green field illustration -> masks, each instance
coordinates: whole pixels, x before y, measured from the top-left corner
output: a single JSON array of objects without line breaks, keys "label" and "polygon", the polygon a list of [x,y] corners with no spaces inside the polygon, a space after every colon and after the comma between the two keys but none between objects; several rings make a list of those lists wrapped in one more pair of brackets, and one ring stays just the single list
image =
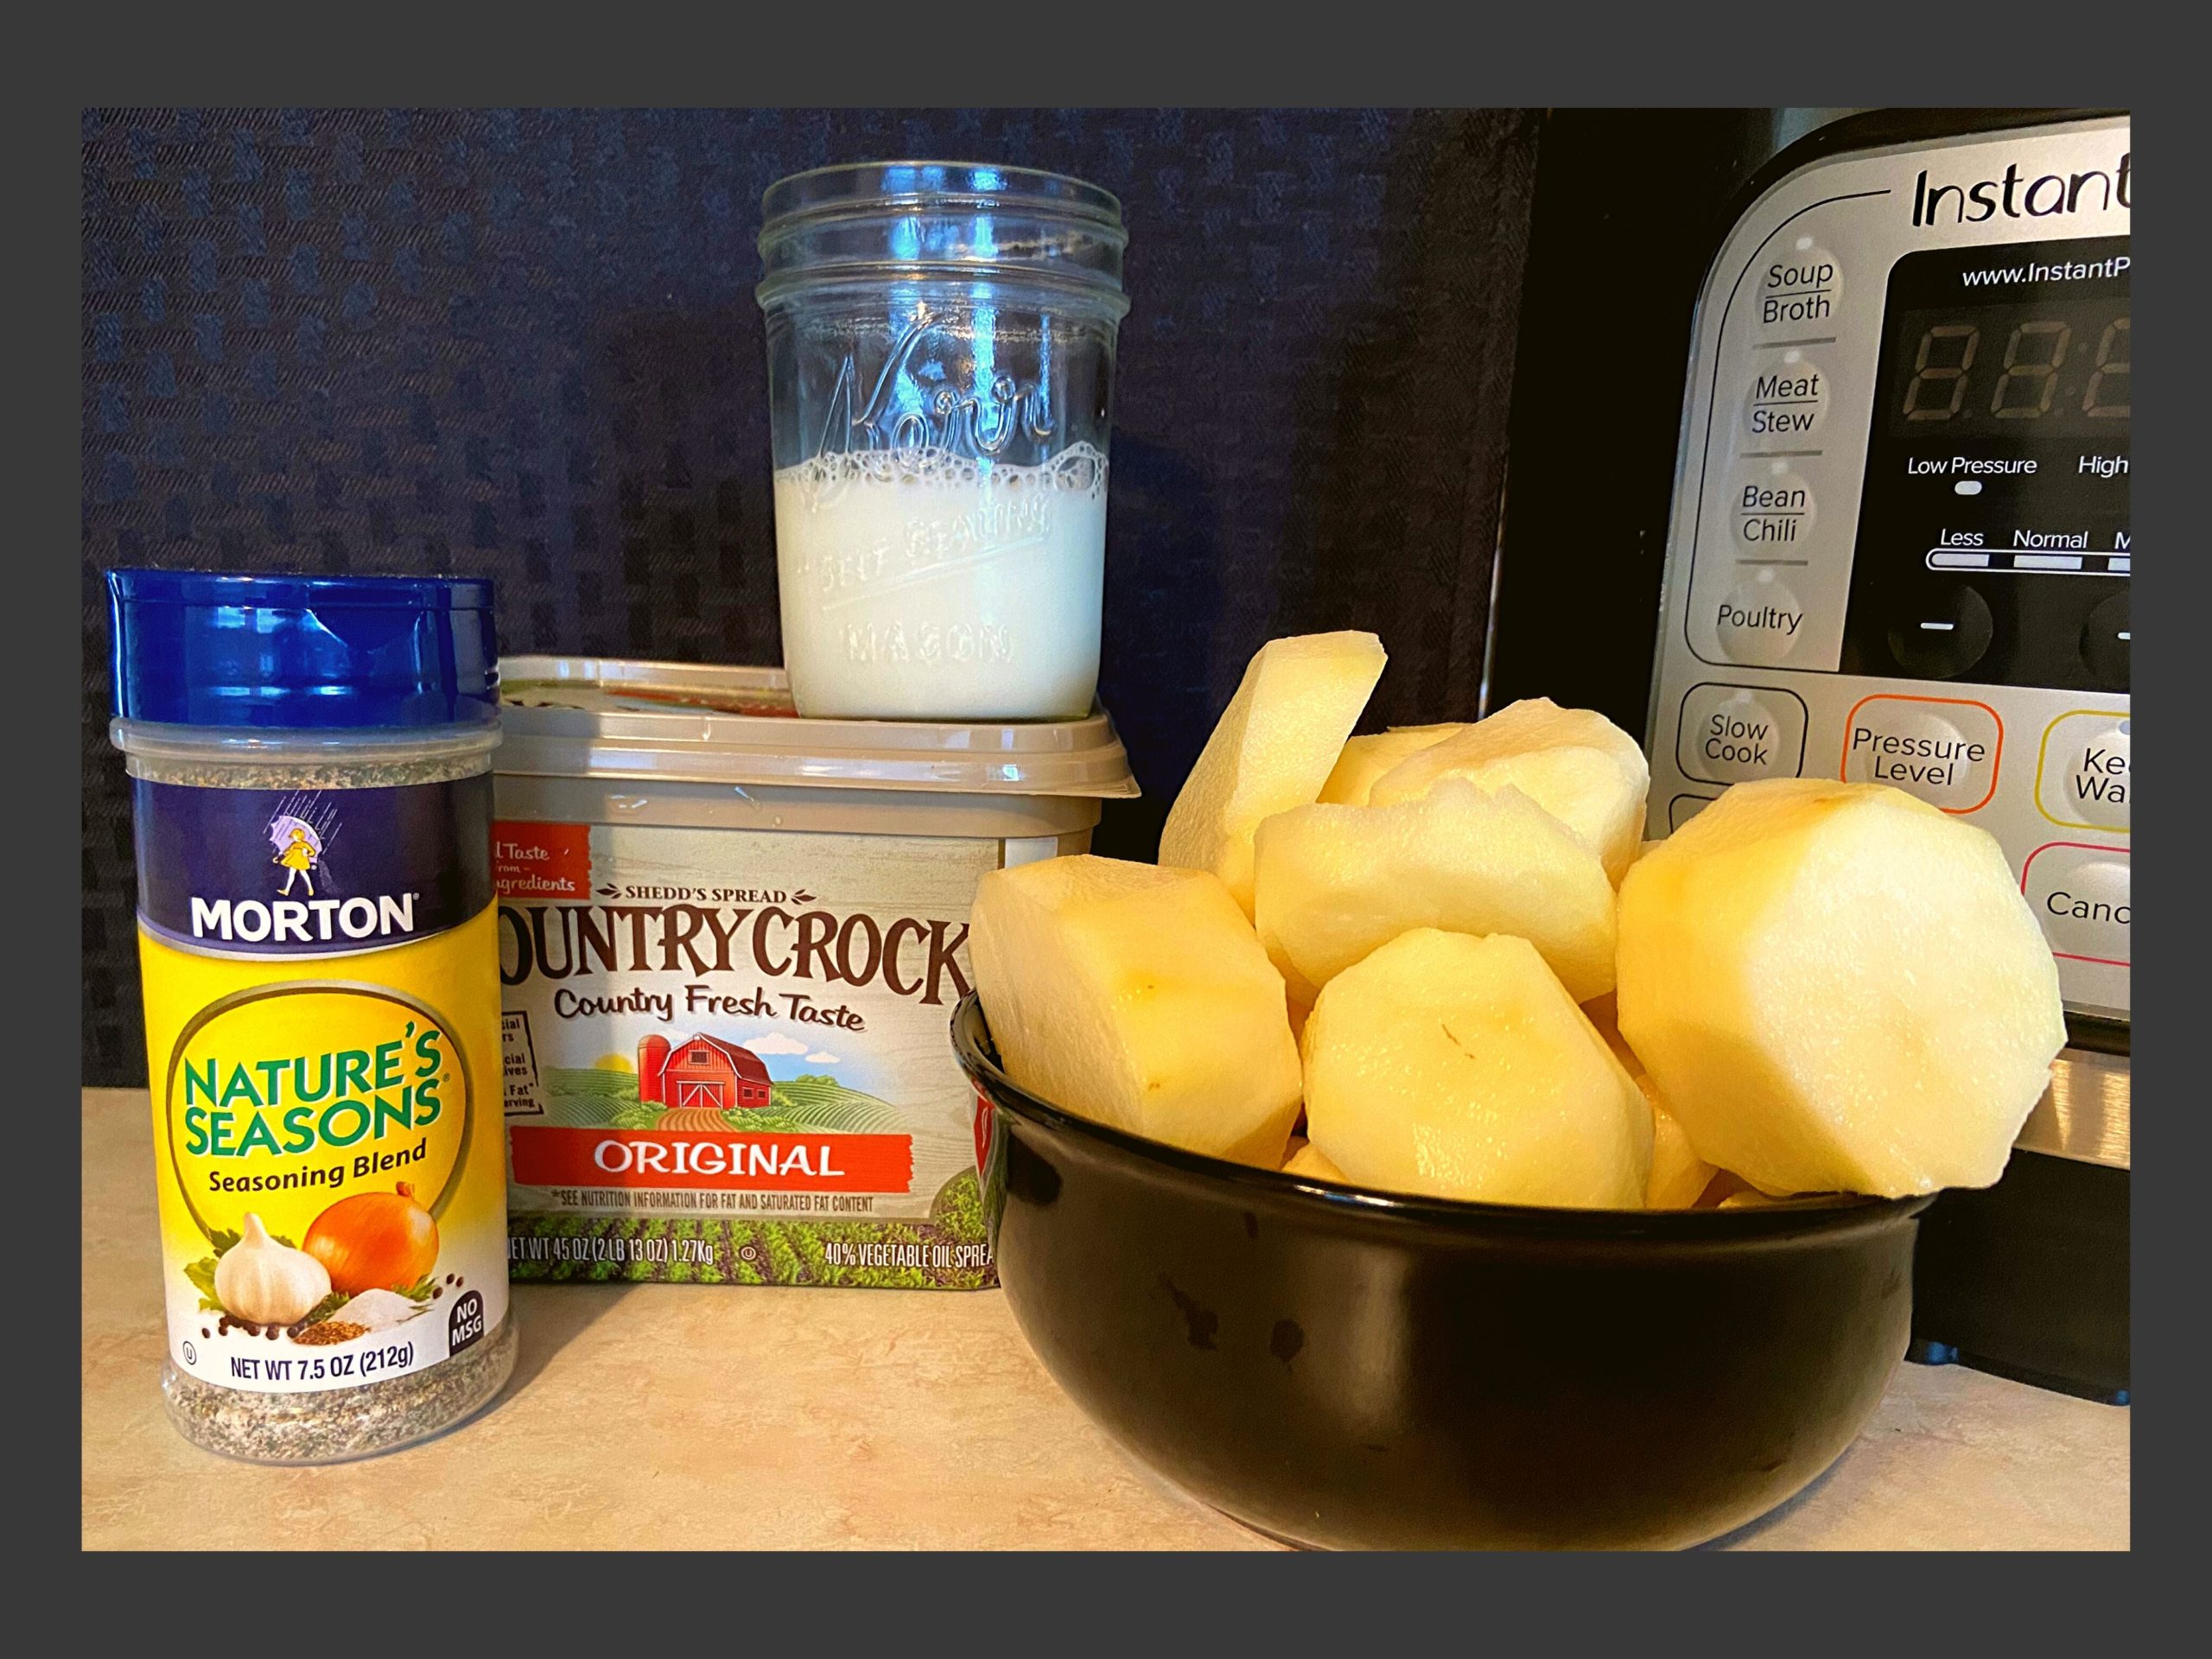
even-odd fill
[{"label": "green field illustration", "polygon": [[510,1221],[510,1274],[516,1281],[626,1281],[953,1290],[987,1288],[997,1283],[976,1173],[971,1169],[955,1175],[937,1192],[927,1218],[843,1222],[769,1219],[516,1215]]},{"label": "green field illustration", "polygon": [[[607,1280],[942,1289],[981,1289],[996,1283],[976,1173],[971,1167],[950,1177],[935,1193],[926,1217],[841,1220],[817,1218],[510,1213],[510,1273],[516,1281]],[[912,1127],[894,1105],[821,1074],[772,1082],[766,1107],[732,1107],[712,1115],[732,1130],[759,1133],[906,1134]],[[647,1131],[661,1127],[668,1108],[639,1100],[637,1074],[626,1067],[548,1068],[541,1074],[545,1125]],[[694,1106],[668,1127],[696,1129],[705,1114]]]},{"label": "green field illustration", "polygon": [[[770,1106],[764,1108],[734,1108],[719,1114],[731,1129],[758,1133],[898,1133],[906,1126],[898,1108],[877,1097],[848,1088],[829,1075],[808,1075],[773,1084]],[[563,1127],[651,1129],[658,1126],[664,1107],[639,1101],[635,1072],[604,1068],[547,1068],[543,1076],[546,1123]]]}]

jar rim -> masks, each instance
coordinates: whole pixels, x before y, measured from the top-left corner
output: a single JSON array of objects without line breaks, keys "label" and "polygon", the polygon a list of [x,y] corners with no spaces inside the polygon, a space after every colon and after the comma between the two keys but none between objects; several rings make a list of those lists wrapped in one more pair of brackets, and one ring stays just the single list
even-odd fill
[{"label": "jar rim", "polygon": [[905,159],[831,164],[791,175],[771,184],[762,195],[761,251],[804,222],[849,212],[912,208],[924,206],[992,207],[1044,213],[1089,221],[1101,235],[1125,242],[1121,200],[1109,191],[1071,175],[1034,168],[950,160]]}]

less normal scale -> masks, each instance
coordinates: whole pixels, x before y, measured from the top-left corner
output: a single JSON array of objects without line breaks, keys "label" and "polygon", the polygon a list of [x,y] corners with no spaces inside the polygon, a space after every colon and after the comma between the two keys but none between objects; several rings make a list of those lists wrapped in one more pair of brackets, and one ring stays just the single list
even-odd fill
[{"label": "less normal scale", "polygon": [[1710,269],[1696,315],[1650,707],[1650,835],[1666,835],[1739,780],[1815,775],[1890,783],[1989,831],[2003,847],[2054,952],[2076,1039],[1998,1189],[1946,1196],[1923,1225],[1916,1327],[1927,1348],[2116,1398],[2126,1391],[2126,1195],[2131,926],[2131,137],[2125,115],[1951,131],[1849,149],[1847,133],[1826,134],[1825,153],[1774,180],[1740,215]]}]

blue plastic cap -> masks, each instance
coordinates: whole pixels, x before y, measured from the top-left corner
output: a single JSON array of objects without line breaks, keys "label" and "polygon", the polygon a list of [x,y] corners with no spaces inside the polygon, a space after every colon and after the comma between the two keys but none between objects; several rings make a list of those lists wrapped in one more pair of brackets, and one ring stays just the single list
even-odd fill
[{"label": "blue plastic cap", "polygon": [[259,575],[148,569],[109,571],[114,710],[124,719],[178,725],[255,729],[400,728],[497,723],[499,679],[491,582],[475,578]]}]

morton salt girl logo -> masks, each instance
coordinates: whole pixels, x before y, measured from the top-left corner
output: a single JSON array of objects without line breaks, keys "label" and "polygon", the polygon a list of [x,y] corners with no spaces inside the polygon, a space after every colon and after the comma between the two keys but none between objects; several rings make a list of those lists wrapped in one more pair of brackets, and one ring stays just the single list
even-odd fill
[{"label": "morton salt girl logo", "polygon": [[309,822],[289,813],[280,812],[269,820],[268,838],[276,852],[271,861],[285,871],[282,894],[290,895],[296,878],[302,883],[305,897],[314,898],[313,874],[323,856],[327,837]]},{"label": "morton salt girl logo", "polygon": [[416,893],[344,895],[333,892],[326,860],[340,826],[335,805],[318,794],[285,797],[269,817],[261,832],[270,851],[271,880],[282,879],[272,899],[190,897],[190,925],[193,938],[237,943],[302,944],[378,939],[414,932]]}]

